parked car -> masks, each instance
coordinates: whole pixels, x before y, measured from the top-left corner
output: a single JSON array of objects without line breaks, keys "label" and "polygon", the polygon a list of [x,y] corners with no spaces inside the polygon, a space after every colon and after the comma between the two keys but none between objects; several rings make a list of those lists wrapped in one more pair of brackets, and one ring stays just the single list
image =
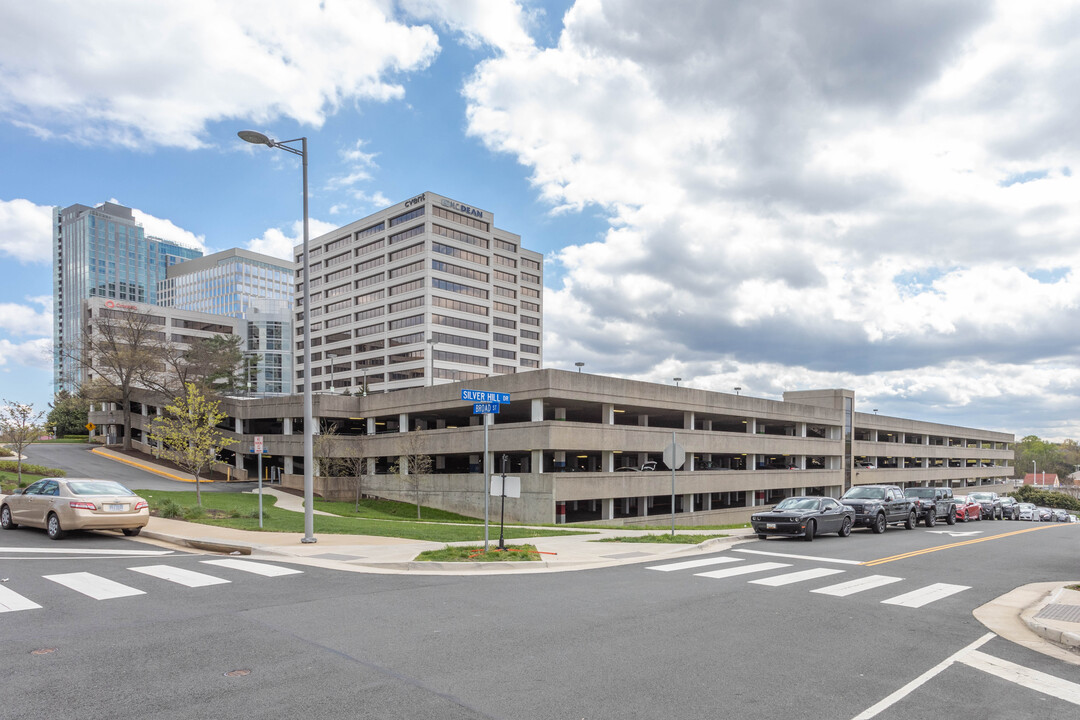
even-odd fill
[{"label": "parked car", "polygon": [[973,492],[968,495],[982,505],[982,516],[984,519],[997,520],[1003,519],[1003,512],[1001,499],[996,492]]},{"label": "parked car", "polygon": [[70,530],[94,529],[121,530],[125,535],[136,536],[149,521],[148,503],[124,486],[114,481],[84,478],[43,478],[25,488],[22,492],[4,497],[0,509],[0,525],[5,529],[16,529],[20,524],[45,529],[51,539],[59,540]]},{"label": "parked car", "polygon": [[905,489],[905,495],[914,500],[919,519],[928,527],[933,527],[940,518],[950,526],[956,523],[956,514],[955,501],[949,488],[925,487],[914,487]]},{"label": "parked car", "polygon": [[765,539],[769,535],[781,535],[802,537],[807,541],[812,541],[816,535],[833,532],[844,538],[850,534],[855,518],[855,510],[831,498],[823,497],[799,496],[784,499],[771,510],[754,514],[751,518],[752,527],[759,539]]},{"label": "parked car", "polygon": [[655,471],[657,465],[656,461],[647,461],[639,467],[631,466],[627,466],[616,468],[615,472],[640,471]]},{"label": "parked car", "polygon": [[913,529],[917,521],[917,512],[913,500],[905,496],[901,489],[894,485],[863,485],[850,488],[840,499],[841,503],[847,505],[855,510],[855,525],[871,527],[872,532],[879,534],[884,532],[887,524],[903,523],[906,529]]},{"label": "parked car", "polygon": [[1074,523],[1078,522],[1078,517],[1074,514],[1069,514],[1069,521],[1070,523]]},{"label": "parked car", "polygon": [[973,499],[967,496],[955,496],[957,514],[957,518],[965,522],[982,519],[982,507],[980,503]]},{"label": "parked car", "polygon": [[1031,503],[1018,503],[1018,509],[1017,511],[1018,519],[1032,521],[1038,520],[1038,507]]},{"label": "parked car", "polygon": [[1014,497],[1001,497],[1001,506],[1004,519],[1015,520],[1019,520],[1019,503]]},{"label": "parked car", "polygon": [[1056,509],[1054,512],[1054,522],[1069,522],[1068,518],[1069,514],[1066,510],[1060,509]]},{"label": "parked car", "polygon": [[1042,507],[1038,508],[1040,521],[1053,521],[1053,512],[1047,508]]},{"label": "parked car", "polygon": [[858,460],[854,462],[855,469],[876,469],[877,467],[876,463],[872,461],[868,460]]}]

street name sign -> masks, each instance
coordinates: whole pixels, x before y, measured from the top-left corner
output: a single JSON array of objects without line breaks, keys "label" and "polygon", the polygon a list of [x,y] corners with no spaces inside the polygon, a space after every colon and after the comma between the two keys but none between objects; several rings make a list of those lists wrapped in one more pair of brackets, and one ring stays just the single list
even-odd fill
[{"label": "street name sign", "polygon": [[494,402],[486,403],[474,403],[473,408],[473,414],[499,414],[500,404]]},{"label": "street name sign", "polygon": [[461,400],[466,401],[480,403],[510,403],[510,393],[504,393],[463,389],[461,392]]}]

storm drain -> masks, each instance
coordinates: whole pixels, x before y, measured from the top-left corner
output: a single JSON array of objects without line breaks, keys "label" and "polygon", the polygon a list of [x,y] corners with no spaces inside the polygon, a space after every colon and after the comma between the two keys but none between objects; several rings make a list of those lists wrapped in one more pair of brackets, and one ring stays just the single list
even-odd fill
[{"label": "storm drain", "polygon": [[1038,619],[1048,619],[1065,621],[1069,622],[1080,623],[1080,605],[1062,604],[1047,604],[1035,617]]}]

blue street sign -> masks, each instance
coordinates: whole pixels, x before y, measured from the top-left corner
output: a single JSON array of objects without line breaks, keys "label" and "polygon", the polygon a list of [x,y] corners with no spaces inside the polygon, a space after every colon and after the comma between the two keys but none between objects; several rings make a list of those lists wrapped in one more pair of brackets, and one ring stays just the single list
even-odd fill
[{"label": "blue street sign", "polygon": [[461,390],[461,400],[465,401],[483,403],[510,403],[510,393],[505,393],[470,390]]},{"label": "blue street sign", "polygon": [[473,410],[473,414],[486,414],[490,413],[495,414],[499,414],[500,404],[498,403],[474,403]]}]

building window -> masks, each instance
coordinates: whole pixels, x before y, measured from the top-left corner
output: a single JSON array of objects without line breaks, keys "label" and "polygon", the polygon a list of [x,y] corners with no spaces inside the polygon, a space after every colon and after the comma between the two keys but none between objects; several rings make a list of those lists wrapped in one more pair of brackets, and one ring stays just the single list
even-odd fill
[{"label": "building window", "polygon": [[354,314],[354,318],[357,322],[383,315],[385,311],[385,306],[378,306]]},{"label": "building window", "polygon": [[501,271],[496,269],[494,272],[494,276],[496,280],[517,284],[517,278],[515,275]]},{"label": "building window", "polygon": [[540,305],[529,301],[522,300],[521,305],[522,309],[535,312],[540,312]]},{"label": "building window", "polygon": [[413,308],[423,306],[425,303],[425,298],[422,296],[418,296],[409,299],[389,304],[389,313],[392,314]]},{"label": "building window", "polygon": [[494,357],[506,359],[516,359],[516,352],[507,350],[500,348],[495,348],[492,350]]},{"label": "building window", "polygon": [[513,366],[504,365],[498,364],[494,364],[493,369],[496,373],[505,374],[513,374],[517,372],[517,368]]},{"label": "building window", "polygon": [[425,206],[420,206],[408,212],[390,219],[389,226],[392,227],[409,221],[418,217],[424,216],[425,212]]},{"label": "building window", "polygon": [[521,359],[520,364],[523,367],[535,368],[539,368],[539,361],[530,359]]},{"label": "building window", "polygon": [[396,251],[389,254],[390,261],[393,262],[418,253],[422,252],[424,247],[423,243],[419,243]]},{"label": "building window", "polygon": [[522,295],[535,298],[540,298],[541,295],[539,290],[533,288],[527,287],[522,287],[521,289]]},{"label": "building window", "polygon": [[516,321],[508,319],[499,317],[493,317],[492,322],[496,326],[512,329],[516,329]]},{"label": "building window", "polygon": [[379,339],[356,345],[355,350],[356,353],[364,353],[384,349],[385,345],[385,340]]},{"label": "building window", "polygon": [[370,259],[362,263],[355,264],[354,268],[357,273],[363,272],[369,269],[383,265],[387,258],[383,255]]},{"label": "building window", "polygon": [[438,217],[484,231],[489,231],[490,227],[487,222],[448,210],[437,206],[433,208],[433,214]]},{"label": "building window", "polygon": [[495,237],[494,241],[496,248],[511,252],[515,252],[516,253],[518,249],[517,245]]},{"label": "building window", "polygon": [[540,263],[536,261],[526,258],[522,258],[521,263],[522,267],[538,271],[540,271],[541,267]]},{"label": "building window", "polygon": [[483,289],[470,286],[437,278],[433,278],[432,283],[432,287],[484,299],[488,299],[488,291]]},{"label": "building window", "polygon": [[356,280],[354,286],[356,290],[382,282],[385,278],[385,273],[378,273],[364,278]]},{"label": "building window", "polygon": [[484,357],[454,352],[436,350],[433,354],[434,360],[464,364],[469,364],[481,366],[488,366],[488,358]]},{"label": "building window", "polygon": [[488,315],[488,308],[483,306],[452,299],[445,298],[437,296],[432,296],[432,304],[439,307],[486,316]]},{"label": "building window", "polygon": [[365,336],[384,332],[385,328],[385,323],[378,323],[375,324],[359,328],[355,330],[355,336],[358,338]]},{"label": "building window", "polygon": [[381,289],[367,294],[356,296],[356,304],[359,305],[365,304],[385,298],[385,290]]},{"label": "building window", "polygon": [[484,333],[487,333],[489,328],[488,324],[472,320],[436,314],[432,314],[432,323]]},{"label": "building window", "polygon": [[496,264],[503,265],[509,267],[516,267],[516,261],[513,259],[498,255],[494,255],[494,260]]},{"label": "building window", "polygon": [[424,278],[420,278],[409,282],[395,286],[390,287],[388,291],[388,295],[392,296],[421,289],[424,287]]},{"label": "building window", "polygon": [[410,238],[423,234],[424,230],[424,225],[421,224],[398,233],[389,236],[388,240],[388,244],[392,245]]},{"label": "building window", "polygon": [[540,350],[539,346],[528,344],[521,344],[520,348],[522,352],[525,352],[533,354],[539,354]]},{"label": "building window", "polygon": [[482,255],[436,242],[432,242],[432,247],[433,251],[487,266],[489,263],[487,256]]},{"label": "building window", "polygon": [[392,279],[417,272],[423,271],[423,261],[417,261],[390,270],[388,275],[390,279]]},{"label": "building window", "polygon": [[432,339],[439,343],[450,344],[481,349],[488,349],[488,341],[481,339],[449,334],[436,331],[432,333]]},{"label": "building window", "polygon": [[522,272],[521,275],[522,281],[535,284],[540,284],[540,277],[526,272]]},{"label": "building window", "polygon": [[527,316],[521,315],[521,322],[526,325],[539,326],[540,324],[540,319],[538,318]]},{"label": "building window", "polygon": [[493,341],[503,343],[515,345],[517,341],[516,336],[496,332],[493,335]]},{"label": "building window", "polygon": [[373,252],[385,246],[385,239],[380,239],[378,240],[363,246],[356,248],[355,253],[357,257]]},{"label": "building window", "polygon": [[422,315],[417,315],[390,321],[387,327],[391,330],[396,330],[421,324],[423,324],[424,316]]},{"label": "building window", "polygon": [[420,343],[424,341],[424,334],[421,332],[389,338],[389,346],[392,347]]},{"label": "building window", "polygon": [[511,314],[517,314],[517,309],[515,306],[497,301],[493,301],[493,306],[496,311],[503,312]]},{"label": "building window", "polygon": [[381,222],[377,224],[356,232],[356,238],[359,239],[378,233],[385,229],[385,223]]},{"label": "building window", "polygon": [[514,290],[500,286],[494,286],[495,294],[505,297],[516,299],[517,294]]}]

